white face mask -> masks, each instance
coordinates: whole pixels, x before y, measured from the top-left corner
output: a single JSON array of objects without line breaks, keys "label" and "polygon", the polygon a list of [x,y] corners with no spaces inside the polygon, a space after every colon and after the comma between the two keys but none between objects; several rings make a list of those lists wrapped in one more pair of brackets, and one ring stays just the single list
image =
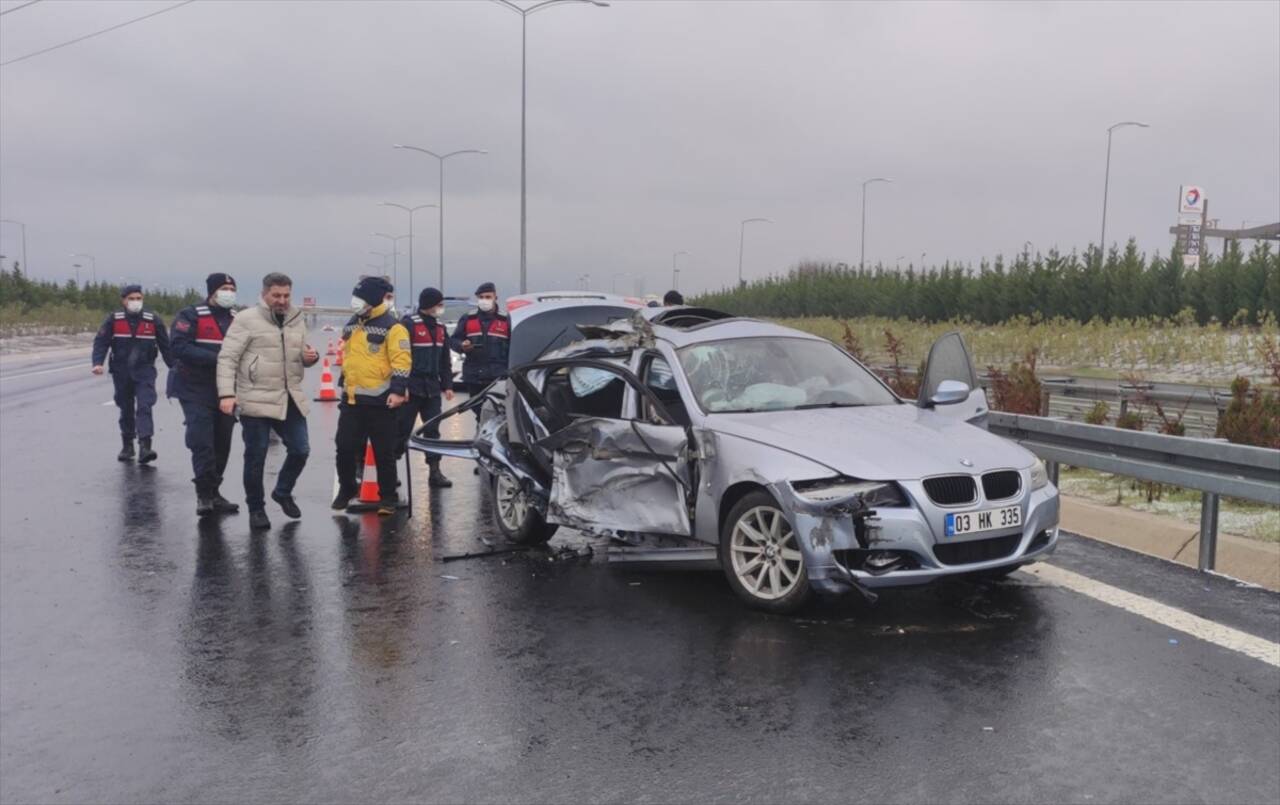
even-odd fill
[{"label": "white face mask", "polygon": [[488,312],[492,311],[495,305],[495,300],[485,298],[477,300],[477,305],[478,309],[484,312]]},{"label": "white face mask", "polygon": [[390,297],[384,300],[384,304],[386,305],[386,312],[393,316],[397,313],[394,304],[394,297]]},{"label": "white face mask", "polygon": [[429,311],[429,315],[433,317],[438,319],[443,316],[445,310],[444,306],[437,306]]},{"label": "white face mask", "polygon": [[135,314],[140,313],[143,308],[143,300],[127,300],[124,305],[127,312]]},{"label": "white face mask", "polygon": [[213,301],[218,306],[227,309],[233,308],[236,303],[236,290],[230,290],[220,289],[215,292]]},{"label": "white face mask", "polygon": [[370,307],[363,299],[353,296],[350,303],[352,311],[357,314],[365,312]]}]

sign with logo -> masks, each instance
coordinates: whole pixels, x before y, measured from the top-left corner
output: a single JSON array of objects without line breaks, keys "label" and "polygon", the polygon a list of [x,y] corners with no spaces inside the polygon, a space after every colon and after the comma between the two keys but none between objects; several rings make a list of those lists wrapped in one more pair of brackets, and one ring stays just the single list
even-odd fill
[{"label": "sign with logo", "polygon": [[317,306],[316,299],[317,298],[308,296],[303,298],[303,308],[312,308]]},{"label": "sign with logo", "polygon": [[1203,216],[1205,208],[1205,194],[1201,187],[1193,185],[1182,185],[1181,190],[1179,208],[1179,215],[1196,215]]}]

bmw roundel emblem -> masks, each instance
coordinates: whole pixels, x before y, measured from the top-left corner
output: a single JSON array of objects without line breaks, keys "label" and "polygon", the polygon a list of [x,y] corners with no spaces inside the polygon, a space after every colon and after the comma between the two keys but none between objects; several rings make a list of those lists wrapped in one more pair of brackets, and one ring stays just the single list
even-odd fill
[{"label": "bmw roundel emblem", "polygon": [[960,458],[960,462],[963,466],[972,468],[975,465],[972,461],[966,458]]}]

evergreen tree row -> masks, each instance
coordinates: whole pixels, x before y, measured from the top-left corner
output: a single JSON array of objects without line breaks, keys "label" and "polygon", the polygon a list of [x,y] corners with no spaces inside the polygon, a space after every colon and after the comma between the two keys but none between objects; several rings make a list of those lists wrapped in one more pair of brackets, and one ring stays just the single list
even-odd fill
[{"label": "evergreen tree row", "polygon": [[[0,271],[0,308],[20,307],[23,312],[37,311],[42,308],[59,305],[104,311],[119,307],[121,285],[102,282],[79,284],[69,278],[64,285],[46,280],[33,280],[22,273],[20,266],[16,265],[10,272]],[[203,294],[189,289],[182,293],[148,290],[143,286],[146,306],[169,317],[185,306],[201,301]]]},{"label": "evergreen tree row", "polygon": [[1083,257],[1073,254],[1021,255],[1009,265],[1001,258],[976,268],[951,264],[925,269],[892,270],[881,266],[860,270],[841,264],[803,262],[786,275],[702,295],[695,302],[739,314],[766,317],[830,316],[844,318],[868,315],[931,321],[962,319],[994,324],[1019,316],[1060,317],[1077,321],[1185,317],[1186,309],[1200,325],[1215,321],[1236,327],[1280,319],[1280,255],[1262,242],[1247,252],[1235,245],[1223,256],[1206,258],[1197,269],[1185,268],[1180,255],[1146,257],[1131,240],[1124,252],[1113,249],[1103,262],[1095,249]]}]

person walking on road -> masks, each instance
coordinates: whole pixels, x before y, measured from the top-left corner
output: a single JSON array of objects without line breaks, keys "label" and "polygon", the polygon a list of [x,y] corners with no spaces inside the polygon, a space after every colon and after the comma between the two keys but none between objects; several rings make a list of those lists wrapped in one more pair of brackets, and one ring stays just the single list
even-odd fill
[{"label": "person walking on road", "polygon": [[95,336],[92,351],[92,372],[96,375],[104,374],[104,364],[112,377],[114,388],[114,402],[120,410],[119,425],[123,445],[116,458],[123,462],[132,460],[135,455],[134,440],[138,440],[137,458],[140,464],[148,464],[159,457],[152,445],[154,430],[152,408],[157,400],[155,360],[158,354],[167,366],[173,366],[167,332],[162,319],[152,311],[145,310],[141,285],[133,284],[121,288],[121,309],[108,315]]},{"label": "person walking on road", "polygon": [[216,378],[220,411],[231,416],[238,406],[245,450],[243,479],[251,529],[258,530],[271,527],[265,509],[263,473],[270,434],[273,430],[285,444],[286,457],[271,496],[289,518],[298,519],[302,515],[291,493],[310,453],[306,418],[308,403],[302,385],[304,370],[319,361],[319,353],[306,342],[307,330],[301,310],[291,305],[292,280],[283,273],[265,275],[260,303],[239,313],[225,333],[217,361]]},{"label": "person walking on road", "polygon": [[669,307],[674,306],[681,306],[685,304],[682,294],[676,290],[670,290],[664,295],[663,302],[663,306]]},{"label": "person walking on road", "polygon": [[396,409],[407,402],[409,378],[413,362],[408,331],[390,312],[387,297],[394,287],[382,277],[363,277],[353,290],[351,305],[354,315],[344,328],[343,335],[346,345],[338,423],[335,439],[336,453],[335,462],[339,488],[331,505],[334,510],[345,510],[358,492],[357,460],[367,440],[372,445],[381,499],[377,511],[380,516],[389,516],[396,511],[398,500],[396,467],[399,437]]},{"label": "person walking on road", "polygon": [[[451,353],[446,328],[438,321],[444,310],[444,296],[438,289],[428,287],[420,293],[417,313],[406,315],[400,322],[409,333],[412,355],[412,367],[408,382],[409,400],[399,410],[399,445],[397,456],[403,456],[416,421],[420,415],[424,423],[442,412],[442,397],[450,400],[454,398]],[[428,485],[434,488],[450,488],[453,484],[440,470],[440,456],[428,455],[429,476]],[[437,422],[427,429],[426,435],[435,439],[440,434]]]},{"label": "person walking on road", "polygon": [[207,296],[205,303],[190,306],[178,312],[172,324],[171,348],[175,364],[168,377],[167,396],[179,400],[184,414],[185,443],[191,453],[196,493],[196,514],[201,517],[216,513],[237,513],[240,507],[222,496],[219,490],[229,455],[235,418],[220,411],[216,375],[218,359],[223,340],[233,321],[236,298],[235,279],[224,273],[213,273],[206,278]]},{"label": "person walking on road", "polygon": [[485,282],[476,289],[477,309],[460,317],[450,341],[454,350],[464,355],[463,373],[462,380],[469,394],[477,394],[495,380],[506,376],[509,351],[510,323],[509,317],[499,309],[495,285],[491,282]]}]

